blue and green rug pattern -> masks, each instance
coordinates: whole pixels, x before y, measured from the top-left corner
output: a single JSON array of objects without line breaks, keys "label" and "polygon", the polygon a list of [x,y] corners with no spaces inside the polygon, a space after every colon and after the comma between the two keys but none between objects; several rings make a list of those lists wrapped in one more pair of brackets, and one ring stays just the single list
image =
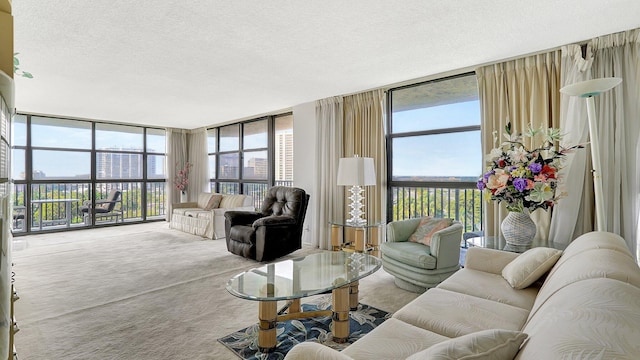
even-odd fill
[{"label": "blue and green rug pattern", "polygon": [[[339,351],[359,339],[389,318],[392,314],[364,304],[359,304],[357,310],[350,311],[350,335],[346,343],[342,344],[333,342],[330,328],[331,320],[330,316],[291,320],[278,323],[276,328],[277,338],[277,345],[275,351],[270,353],[261,353],[258,349],[258,327],[257,323],[221,338],[217,340],[231,350],[242,359],[259,360],[268,360],[283,359],[286,354],[294,345],[306,341],[316,341]],[[303,311],[327,310],[331,308],[331,297],[326,295],[313,303],[301,305]]]}]

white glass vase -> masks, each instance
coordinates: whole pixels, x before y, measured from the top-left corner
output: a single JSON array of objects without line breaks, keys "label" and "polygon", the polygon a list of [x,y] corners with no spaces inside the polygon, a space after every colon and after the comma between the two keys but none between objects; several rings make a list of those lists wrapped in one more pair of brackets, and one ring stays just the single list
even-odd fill
[{"label": "white glass vase", "polygon": [[185,203],[188,202],[188,198],[186,190],[182,190],[180,193],[180,201],[181,203]]},{"label": "white glass vase", "polygon": [[501,222],[501,230],[507,244],[519,246],[530,246],[536,234],[536,226],[531,218],[529,213],[525,211],[526,212],[509,212],[506,218]]}]

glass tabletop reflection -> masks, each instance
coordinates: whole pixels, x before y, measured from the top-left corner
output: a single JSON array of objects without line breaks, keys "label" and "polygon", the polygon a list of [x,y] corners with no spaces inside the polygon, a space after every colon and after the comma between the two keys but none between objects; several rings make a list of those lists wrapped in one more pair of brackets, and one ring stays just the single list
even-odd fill
[{"label": "glass tabletop reflection", "polygon": [[269,301],[294,299],[322,293],[350,284],[377,271],[381,266],[381,261],[376,257],[362,253],[350,253],[339,251],[327,251],[313,254],[302,257],[269,264],[238,274],[228,281],[226,288],[233,295],[250,300]]}]

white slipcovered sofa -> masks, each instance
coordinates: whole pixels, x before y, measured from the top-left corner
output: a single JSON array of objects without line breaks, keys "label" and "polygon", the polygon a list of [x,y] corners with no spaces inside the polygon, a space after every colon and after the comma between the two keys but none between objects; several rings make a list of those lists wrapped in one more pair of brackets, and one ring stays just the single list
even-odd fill
[{"label": "white slipcovered sofa", "polygon": [[[581,236],[570,244],[559,258],[555,249],[535,248],[520,255],[513,253],[476,247],[468,249],[464,267],[436,287],[428,290],[398,311],[388,320],[340,352],[317,343],[307,342],[296,345],[286,356],[286,360],[299,359],[448,359],[463,358],[484,359],[503,358],[527,360],[556,359],[640,359],[640,270],[623,239],[613,233],[593,232]],[[537,281],[545,266],[552,269]],[[511,286],[522,287],[531,281],[535,281],[532,285],[518,290]]]},{"label": "white slipcovered sofa", "polygon": [[[173,204],[172,214],[170,224],[170,228],[205,237],[211,239],[219,239],[225,237],[225,222],[224,213],[230,210],[251,211],[255,211],[252,197],[245,195],[234,195],[203,192],[198,195],[197,202],[190,202]],[[213,208],[208,209],[208,205],[213,205]]]}]

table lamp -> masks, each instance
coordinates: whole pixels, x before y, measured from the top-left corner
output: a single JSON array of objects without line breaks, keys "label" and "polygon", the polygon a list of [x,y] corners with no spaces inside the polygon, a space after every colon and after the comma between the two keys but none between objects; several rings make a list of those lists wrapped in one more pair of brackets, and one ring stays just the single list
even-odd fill
[{"label": "table lamp", "polygon": [[351,186],[350,190],[351,194],[348,198],[352,201],[349,205],[350,209],[350,218],[346,220],[347,224],[352,225],[364,225],[368,222],[364,217],[363,206],[364,208],[364,198],[362,186],[376,185],[376,178],[373,158],[362,157],[356,156],[349,158],[340,158],[337,179],[337,185],[346,186]]}]

